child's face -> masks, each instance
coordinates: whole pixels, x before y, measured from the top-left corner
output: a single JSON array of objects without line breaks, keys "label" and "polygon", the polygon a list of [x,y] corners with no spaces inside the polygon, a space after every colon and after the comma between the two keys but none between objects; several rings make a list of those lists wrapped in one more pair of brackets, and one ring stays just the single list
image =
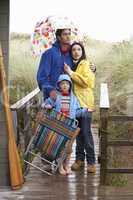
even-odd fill
[{"label": "child's face", "polygon": [[62,81],[61,81],[59,85],[60,87],[61,92],[69,92],[70,87],[70,83],[68,81],[64,80]]},{"label": "child's face", "polygon": [[72,48],[72,56],[75,60],[79,60],[81,58],[82,54],[82,49],[79,45],[75,44]]}]

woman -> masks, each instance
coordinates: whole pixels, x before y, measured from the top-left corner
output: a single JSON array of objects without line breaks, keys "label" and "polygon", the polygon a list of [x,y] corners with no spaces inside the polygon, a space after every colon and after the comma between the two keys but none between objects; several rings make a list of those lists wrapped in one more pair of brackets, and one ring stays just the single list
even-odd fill
[{"label": "woman", "polygon": [[90,68],[89,63],[86,59],[85,50],[83,46],[80,43],[76,42],[72,44],[71,49],[71,54],[73,61],[74,66],[73,67],[73,72],[71,69],[67,64],[64,64],[64,71],[70,76],[73,81],[74,85],[74,92],[78,99],[80,103],[81,108],[77,114],[77,118],[79,121],[79,126],[81,129],[80,133],[77,137],[76,142],[76,158],[75,163],[71,166],[72,170],[79,170],[84,167],[85,156],[86,157],[87,165],[87,171],[93,173],[97,172],[96,171],[95,164],[95,158],[94,143],[92,134],[91,129],[91,124],[92,112],[94,109],[94,97],[93,92],[95,77],[94,73],[92,72]]}]

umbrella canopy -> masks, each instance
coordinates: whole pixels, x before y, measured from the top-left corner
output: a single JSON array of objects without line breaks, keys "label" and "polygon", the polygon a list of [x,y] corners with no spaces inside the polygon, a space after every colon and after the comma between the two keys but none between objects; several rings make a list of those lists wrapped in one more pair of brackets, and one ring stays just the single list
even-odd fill
[{"label": "umbrella canopy", "polygon": [[68,18],[66,17],[50,16],[37,22],[31,37],[32,47],[32,49],[33,55],[37,56],[39,55],[46,50],[50,48],[55,41],[56,40],[55,33],[57,29],[64,29],[68,28],[71,29],[71,36],[72,41],[79,39],[78,38],[78,33],[79,33],[78,29],[74,23]]}]

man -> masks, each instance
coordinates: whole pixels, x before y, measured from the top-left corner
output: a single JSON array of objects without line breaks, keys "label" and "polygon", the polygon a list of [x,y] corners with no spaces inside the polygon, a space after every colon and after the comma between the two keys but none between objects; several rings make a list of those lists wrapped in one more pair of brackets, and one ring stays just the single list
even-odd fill
[{"label": "man", "polygon": [[39,68],[37,74],[37,81],[40,89],[43,93],[44,99],[49,96],[54,95],[55,95],[55,91],[56,83],[59,77],[59,75],[63,73],[64,71],[64,63],[68,64],[71,68],[72,64],[72,60],[69,52],[70,46],[70,42],[71,30],[69,29],[57,29],[56,34],[56,41],[51,48],[46,51],[43,53],[40,61]]},{"label": "man", "polygon": [[[56,84],[59,77],[64,71],[64,63],[67,63],[71,68],[72,64],[72,59],[69,52],[70,48],[71,29],[57,29],[56,34],[56,41],[51,48],[44,52],[42,55],[39,66],[37,74],[37,81],[40,89],[43,93],[44,100],[49,96],[54,99],[56,96]],[[51,171],[51,167],[44,162],[42,161],[44,165],[44,170]],[[42,156],[43,158],[43,153]]]}]

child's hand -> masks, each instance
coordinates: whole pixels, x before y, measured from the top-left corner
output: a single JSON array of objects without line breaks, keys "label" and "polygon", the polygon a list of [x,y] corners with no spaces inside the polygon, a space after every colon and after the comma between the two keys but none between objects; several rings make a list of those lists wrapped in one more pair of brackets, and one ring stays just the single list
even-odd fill
[{"label": "child's hand", "polygon": [[42,108],[51,109],[52,109],[52,105],[43,103],[41,106]]},{"label": "child's hand", "polygon": [[55,100],[57,97],[57,95],[56,90],[53,89],[50,93],[49,95],[50,97],[51,98]]},{"label": "child's hand", "polygon": [[65,63],[64,64],[64,71],[68,74],[70,75],[72,72],[71,68],[70,67],[70,66]]},{"label": "child's hand", "polygon": [[46,105],[45,103],[44,107],[47,109],[52,109],[52,106],[49,104]]}]

